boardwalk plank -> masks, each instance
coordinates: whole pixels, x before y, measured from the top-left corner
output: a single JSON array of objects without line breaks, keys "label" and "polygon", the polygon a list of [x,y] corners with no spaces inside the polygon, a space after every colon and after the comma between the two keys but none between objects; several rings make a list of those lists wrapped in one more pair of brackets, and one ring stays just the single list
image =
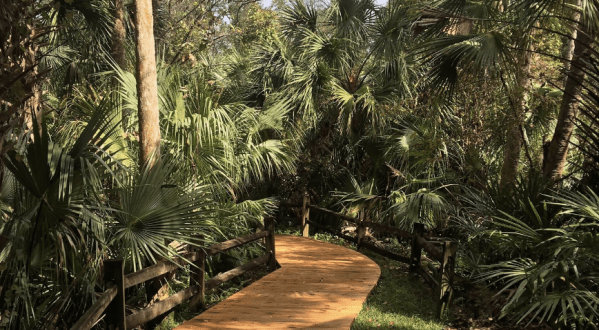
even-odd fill
[{"label": "boardwalk plank", "polygon": [[376,263],[358,252],[339,246],[314,240],[309,238],[282,235],[276,237],[277,251],[277,259],[282,267],[266,276],[191,320],[179,326],[174,330],[228,329],[349,329],[371,290],[376,284],[380,275],[380,269]]}]

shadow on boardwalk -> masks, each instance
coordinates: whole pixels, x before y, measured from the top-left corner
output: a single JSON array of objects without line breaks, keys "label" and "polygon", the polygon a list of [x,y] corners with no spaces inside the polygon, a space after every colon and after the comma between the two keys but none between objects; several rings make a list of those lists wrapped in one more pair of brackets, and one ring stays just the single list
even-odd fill
[{"label": "shadow on boardwalk", "polygon": [[377,264],[360,253],[340,246],[307,238],[292,236],[277,236],[276,241],[277,258],[282,268],[266,276],[203,313],[179,326],[175,330],[223,329],[349,329],[356,316],[360,311],[368,295],[376,284],[380,275],[380,269]]}]

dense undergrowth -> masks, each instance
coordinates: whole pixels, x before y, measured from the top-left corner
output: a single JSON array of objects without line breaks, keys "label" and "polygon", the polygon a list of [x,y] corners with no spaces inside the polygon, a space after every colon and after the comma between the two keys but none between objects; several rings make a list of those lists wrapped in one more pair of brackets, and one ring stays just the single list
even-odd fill
[{"label": "dense undergrowth", "polygon": [[[105,289],[103,263],[109,259],[124,259],[126,274],[180,254],[176,246],[210,244],[245,235],[263,226],[264,218],[298,216],[279,207],[280,202],[301,203],[307,194],[312,204],[411,231],[415,222],[424,224],[428,235],[456,241],[459,245],[457,265],[462,287],[461,314],[502,326],[584,330],[599,328],[599,25],[599,4],[594,0],[442,0],[436,1],[390,0],[382,4],[371,0],[273,1],[269,9],[256,2],[211,0],[25,0],[1,2],[0,18],[0,327],[10,329],[69,329]],[[209,277],[239,265],[259,254],[256,245],[209,260]],[[407,318],[387,319],[385,303],[373,298],[373,308],[355,325],[409,323]],[[129,290],[129,311],[150,304],[156,284],[147,283]],[[149,8],[154,23],[141,28],[137,8]],[[313,213],[311,220],[340,230],[339,221]],[[243,285],[235,281],[214,295],[214,302]],[[471,304],[483,289],[491,306]],[[429,319],[413,310],[427,305],[413,305],[401,313],[419,315],[424,325]],[[158,53],[134,56],[142,42]],[[173,281],[171,291],[186,282],[185,271]],[[401,280],[395,290],[407,289],[412,283]],[[401,251],[404,246],[391,240],[388,247]],[[148,75],[137,72],[144,64],[152,67]],[[465,329],[474,323],[448,320]],[[389,266],[390,278],[400,271]],[[151,32],[155,40],[140,40]]]}]

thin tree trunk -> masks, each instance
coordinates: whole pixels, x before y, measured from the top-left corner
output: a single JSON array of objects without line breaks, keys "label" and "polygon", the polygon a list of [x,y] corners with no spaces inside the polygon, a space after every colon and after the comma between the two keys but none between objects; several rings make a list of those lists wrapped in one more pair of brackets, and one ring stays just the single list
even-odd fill
[{"label": "thin tree trunk", "polygon": [[136,48],[137,68],[136,72],[138,99],[138,113],[140,148],[140,166],[150,166],[160,159],[160,136],[159,117],[155,52],[155,43],[153,29],[152,0],[135,0],[136,10],[135,20],[136,34]]},{"label": "thin tree trunk", "polygon": [[590,52],[589,48],[593,41],[592,37],[585,31],[579,29],[574,46],[574,50],[570,66],[564,88],[564,94],[561,102],[560,109],[556,126],[552,139],[549,146],[549,152],[545,161],[544,172],[545,177],[555,180],[561,178],[566,164],[570,140],[574,128],[578,113],[578,99],[582,91],[582,85],[586,77],[584,70],[585,64]]},{"label": "thin tree trunk", "polygon": [[[34,118],[36,119],[38,130],[41,134],[41,106],[42,92],[39,85],[38,70],[37,66],[26,75],[26,84],[29,88],[25,92],[26,95],[32,95],[24,104],[24,122],[28,131],[34,128],[33,122]],[[36,57],[37,51],[37,47],[33,42],[26,48],[24,59],[22,66],[24,71],[28,68],[36,65],[37,61]],[[31,35],[35,35],[35,29],[32,28]],[[30,137],[33,139],[33,132]]]},{"label": "thin tree trunk", "polygon": [[[126,38],[125,19],[124,20],[125,12],[124,0],[114,0],[114,28],[112,38],[112,55],[115,62],[121,70],[126,70],[127,63],[125,49]],[[120,94],[118,96],[118,115],[116,119],[121,121],[121,126],[124,132],[127,126],[126,121],[126,115],[125,115]],[[116,74],[113,79],[114,86],[118,89],[121,89],[120,84]]]},{"label": "thin tree trunk", "polygon": [[121,69],[126,70],[126,58],[125,47],[126,37],[125,20],[124,16],[125,11],[124,0],[115,0],[114,3],[115,7],[114,18],[115,21],[114,26],[112,45],[112,49],[113,57],[116,63]]},{"label": "thin tree trunk", "polygon": [[[567,46],[562,56],[564,60],[564,64],[566,71],[570,70],[570,65],[573,55],[575,47],[575,43],[577,36],[577,30],[575,27],[571,33],[570,38],[566,41]],[[574,11],[571,18],[575,22],[579,22],[581,17],[580,11]],[[582,0],[576,0],[575,4],[578,9],[582,4]]]},{"label": "thin tree trunk", "polygon": [[523,141],[520,131],[519,124],[520,126],[520,116],[517,117],[513,115],[508,120],[508,128],[506,136],[506,143],[504,147],[504,159],[501,171],[500,182],[500,187],[506,187],[512,184],[516,181],[518,172],[520,155]]},{"label": "thin tree trunk", "polygon": [[520,155],[524,140],[522,129],[527,100],[526,95],[531,83],[531,79],[529,74],[530,68],[530,60],[531,52],[526,52],[520,56],[520,68],[515,87],[512,92],[507,91],[510,95],[510,114],[507,118],[508,127],[506,134],[506,143],[504,147],[504,159],[501,171],[500,182],[500,187],[507,187],[515,183],[518,173]]},{"label": "thin tree trunk", "polygon": [[[136,40],[136,70],[138,101],[138,113],[140,148],[140,167],[152,166],[160,159],[160,136],[156,65],[155,54],[155,44],[153,28],[152,0],[135,0],[136,10],[135,20]],[[161,299],[168,293],[165,285],[157,278],[146,283],[146,291],[149,304]],[[155,320],[148,323],[150,329],[160,321]]]}]

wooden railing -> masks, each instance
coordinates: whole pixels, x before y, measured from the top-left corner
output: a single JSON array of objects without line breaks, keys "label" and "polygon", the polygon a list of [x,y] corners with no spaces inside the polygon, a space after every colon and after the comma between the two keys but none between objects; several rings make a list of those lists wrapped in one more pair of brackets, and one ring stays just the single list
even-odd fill
[{"label": "wooden railing", "polygon": [[[455,262],[455,257],[457,250],[457,243],[450,241],[434,241],[441,245],[439,249],[429,241],[430,237],[424,235],[424,225],[420,223],[415,223],[413,233],[390,226],[369,221],[364,221],[363,216],[357,218],[314,205],[309,205],[309,198],[306,194],[302,204],[281,204],[281,206],[301,208],[301,218],[287,218],[279,220],[299,220],[303,237],[309,237],[309,231],[310,225],[320,230],[342,238],[348,241],[355,243],[358,250],[364,248],[383,256],[409,265],[410,272],[421,276],[433,290],[437,298],[437,316],[442,317],[446,312],[451,301],[453,290],[453,282]],[[411,250],[411,256],[403,256],[368,243],[364,240],[367,228],[373,228],[385,233],[391,234],[401,239],[410,240]],[[356,225],[355,236],[349,236],[310,220],[310,210],[321,212],[347,221]],[[429,259],[438,261],[440,265],[434,275],[430,274],[421,262],[423,249]]]},{"label": "wooden railing", "polygon": [[[205,307],[205,292],[215,287],[263,264],[267,264],[271,271],[276,270],[275,239],[275,219],[265,219],[266,230],[213,245],[205,248],[193,247],[189,252],[171,260],[159,262],[151,266],[127,275],[123,275],[124,265],[123,260],[108,260],[104,262],[104,272],[106,284],[106,289],[95,302],[70,330],[85,330],[90,329],[104,316],[107,326],[122,329],[132,329],[148,322],[168,312],[186,300],[190,300],[190,308],[194,310]],[[125,306],[125,289],[160,277],[186,265],[192,263],[189,287],[165,299],[155,303],[130,315],[126,315]],[[241,266],[215,276],[206,281],[204,277],[206,257],[219,254],[257,240],[265,238],[266,252],[260,257],[256,258]]]}]

